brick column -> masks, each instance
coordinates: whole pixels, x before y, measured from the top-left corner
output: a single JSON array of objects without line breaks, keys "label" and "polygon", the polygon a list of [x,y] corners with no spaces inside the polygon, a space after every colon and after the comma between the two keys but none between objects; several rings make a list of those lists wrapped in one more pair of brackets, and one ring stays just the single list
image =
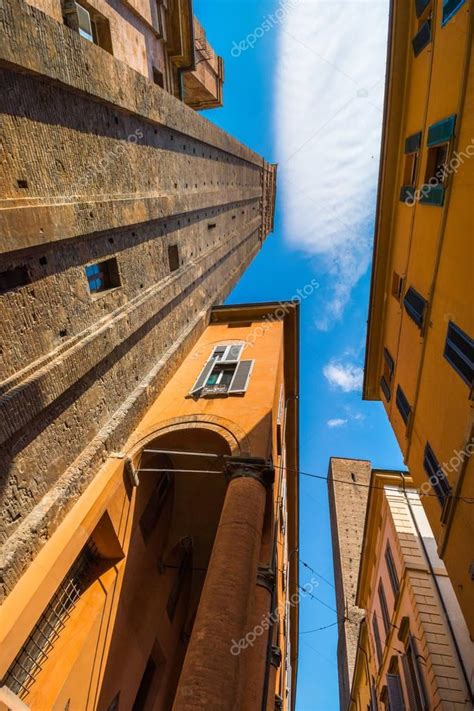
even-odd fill
[{"label": "brick column", "polygon": [[266,487],[273,482],[274,470],[264,460],[228,458],[226,464],[226,473],[229,483],[206,577],[189,645],[183,666],[172,711],[232,711],[242,694],[244,680],[241,675],[243,656],[238,651],[237,643],[251,631],[249,624],[249,605],[255,588],[266,499]]},{"label": "brick column", "polygon": [[251,628],[255,631],[256,635],[251,647],[245,651],[245,686],[242,709],[260,709],[262,704],[266,669],[268,661],[268,638],[272,625],[270,618],[272,606],[272,595],[275,582],[275,574],[272,568],[265,566],[259,566],[257,576],[257,584],[255,589],[253,609],[251,617]]}]

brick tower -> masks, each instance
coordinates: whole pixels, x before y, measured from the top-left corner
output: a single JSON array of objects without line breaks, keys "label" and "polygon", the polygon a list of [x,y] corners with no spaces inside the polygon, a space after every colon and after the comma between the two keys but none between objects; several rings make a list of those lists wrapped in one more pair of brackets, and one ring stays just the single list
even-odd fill
[{"label": "brick tower", "polygon": [[[112,452],[116,452],[206,327],[211,306],[222,302],[272,230],[276,168],[204,119],[177,96],[179,87],[192,87],[191,105],[210,106],[213,73],[201,60],[198,72],[190,78],[184,50],[172,45],[174,21],[168,23],[167,44],[158,44],[158,30],[124,3],[130,27],[117,13],[106,18],[107,3],[36,2],[45,12],[21,0],[0,0],[0,16],[4,40],[0,49],[2,94],[3,196],[0,206],[0,335],[2,347],[0,369],[0,538],[2,549],[0,597],[6,596]],[[139,24],[154,42],[149,63],[136,64],[129,35]],[[221,65],[202,38],[199,50],[213,66]],[[150,62],[165,54],[164,84]],[[72,8],[84,26],[72,27],[69,12]],[[165,2],[169,12],[186,2]]]},{"label": "brick tower", "polygon": [[[345,710],[348,706],[357,648],[359,625],[364,615],[363,610],[356,606],[355,601],[369,488],[364,488],[370,483],[371,467],[370,461],[346,459],[331,458],[328,472],[330,513],[337,608],[339,624],[338,628],[339,632],[337,656],[338,662],[340,709]],[[353,486],[360,483],[364,486]]]}]

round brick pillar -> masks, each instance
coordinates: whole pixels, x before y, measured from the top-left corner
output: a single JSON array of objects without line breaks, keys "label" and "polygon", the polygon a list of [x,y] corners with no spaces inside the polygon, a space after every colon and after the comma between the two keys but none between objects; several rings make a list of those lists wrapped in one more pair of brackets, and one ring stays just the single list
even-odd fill
[{"label": "round brick pillar", "polygon": [[266,486],[273,481],[273,470],[262,460],[244,460],[229,458],[226,465],[226,473],[229,483],[205,581],[191,637],[182,670],[172,711],[232,711],[243,694],[243,657],[239,643],[251,631],[249,615],[250,601],[255,589],[266,500]]},{"label": "round brick pillar", "polygon": [[255,589],[253,609],[251,619],[251,626],[256,634],[255,639],[250,647],[244,652],[245,658],[245,686],[243,697],[242,709],[261,709],[264,690],[266,669],[269,662],[268,657],[268,650],[269,636],[273,623],[270,617],[272,608],[272,597],[275,580],[275,575],[272,569],[266,566],[259,566],[257,576],[257,584]]}]

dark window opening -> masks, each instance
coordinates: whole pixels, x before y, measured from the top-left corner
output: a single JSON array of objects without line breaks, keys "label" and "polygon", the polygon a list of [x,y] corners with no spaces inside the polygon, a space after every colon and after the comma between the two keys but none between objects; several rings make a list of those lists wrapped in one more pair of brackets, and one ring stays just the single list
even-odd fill
[{"label": "dark window opening", "polygon": [[418,31],[412,41],[413,52],[416,58],[430,42],[432,38],[431,25],[432,24],[431,17],[420,22]]},{"label": "dark window opening", "polygon": [[385,552],[385,559],[389,576],[390,582],[395,599],[397,598],[400,590],[398,575],[396,569],[392,553],[389,542],[387,545]]},{"label": "dark window opening", "polygon": [[406,707],[404,702],[400,676],[398,673],[387,673],[387,701],[384,702],[388,711],[405,711]]},{"label": "dark window opening", "polygon": [[406,654],[402,656],[402,663],[408,694],[410,711],[426,711],[429,707],[426,700],[426,695],[422,672],[419,662],[419,657],[416,650],[415,643],[410,634],[406,648]]},{"label": "dark window opening", "polygon": [[208,223],[207,228],[209,229],[207,230],[211,230],[215,228],[216,228],[216,223]]},{"label": "dark window opening", "polygon": [[441,504],[443,507],[450,494],[451,487],[429,443],[427,443],[424,452],[423,466],[428,476],[429,481],[435,492]]},{"label": "dark window opening", "polygon": [[393,272],[392,281],[392,295],[400,302],[403,292],[404,278],[395,272]]},{"label": "dark window opening", "polygon": [[443,9],[442,20],[441,25],[443,26],[447,24],[452,17],[456,14],[463,4],[464,4],[465,0],[444,0],[443,5]]},{"label": "dark window opening", "polygon": [[31,279],[27,269],[25,266],[19,266],[8,270],[0,272],[0,294],[13,290],[31,283]]},{"label": "dark window opening", "polygon": [[143,711],[149,696],[156,672],[156,664],[151,655],[148,660],[140,682],[136,697],[131,711]]},{"label": "dark window opening", "polygon": [[421,331],[423,325],[427,302],[413,287],[410,287],[406,293],[404,299],[404,306],[406,311],[409,316],[415,323]]},{"label": "dark window opening", "polygon": [[19,179],[18,178],[17,183],[18,188],[23,189],[27,189],[28,187],[28,181],[24,179]]},{"label": "dark window opening", "polygon": [[381,665],[383,657],[382,647],[377,619],[375,611],[372,618],[372,626],[375,644],[377,657],[379,665]]},{"label": "dark window opening", "polygon": [[474,341],[468,335],[452,322],[449,322],[447,332],[444,354],[446,359],[468,386],[472,388],[474,384]]},{"label": "dark window opening", "polygon": [[386,399],[388,403],[391,398],[391,383],[392,383],[395,365],[392,357],[388,350],[384,348],[383,356],[384,356],[383,364],[382,377],[381,375],[380,385]]},{"label": "dark window opening", "polygon": [[171,272],[175,271],[179,269],[179,251],[177,245],[168,245],[168,255],[169,267]]},{"label": "dark window opening", "polygon": [[87,278],[90,292],[94,294],[100,292],[109,290],[120,286],[120,278],[117,261],[114,257],[105,261],[89,265],[85,267],[85,271]]},{"label": "dark window opening", "polygon": [[440,185],[444,183],[447,176],[447,165],[449,149],[449,146],[446,142],[445,144],[434,146],[428,149],[427,163],[425,177],[425,183],[432,185]]},{"label": "dark window opening", "polygon": [[398,385],[396,395],[396,404],[399,411],[405,424],[408,425],[409,420],[412,410],[412,409],[403,391]]},{"label": "dark window opening", "polygon": [[378,594],[379,600],[382,616],[386,637],[388,637],[391,628],[390,617],[387,603],[384,589],[381,580],[378,587]]},{"label": "dark window opening", "polygon": [[164,76],[162,72],[155,67],[153,66],[152,70],[153,78],[154,83],[161,87],[162,88],[164,88]]}]

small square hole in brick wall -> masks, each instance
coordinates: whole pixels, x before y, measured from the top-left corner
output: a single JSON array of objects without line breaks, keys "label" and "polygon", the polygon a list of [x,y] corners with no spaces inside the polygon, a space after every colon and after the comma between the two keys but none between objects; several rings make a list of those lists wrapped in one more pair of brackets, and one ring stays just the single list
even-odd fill
[{"label": "small square hole in brick wall", "polygon": [[19,266],[8,270],[0,272],[0,294],[13,290],[31,283],[31,279],[27,269],[25,266]]},{"label": "small square hole in brick wall", "polygon": [[170,272],[179,269],[179,253],[177,245],[168,245],[168,256]]},{"label": "small square hole in brick wall", "polygon": [[18,188],[23,189],[27,189],[28,187],[28,181],[24,179],[19,179],[18,178],[17,183]]},{"label": "small square hole in brick wall", "polygon": [[114,258],[86,266],[85,271],[88,282],[89,289],[92,294],[112,289],[120,286],[121,284],[117,260]]}]

